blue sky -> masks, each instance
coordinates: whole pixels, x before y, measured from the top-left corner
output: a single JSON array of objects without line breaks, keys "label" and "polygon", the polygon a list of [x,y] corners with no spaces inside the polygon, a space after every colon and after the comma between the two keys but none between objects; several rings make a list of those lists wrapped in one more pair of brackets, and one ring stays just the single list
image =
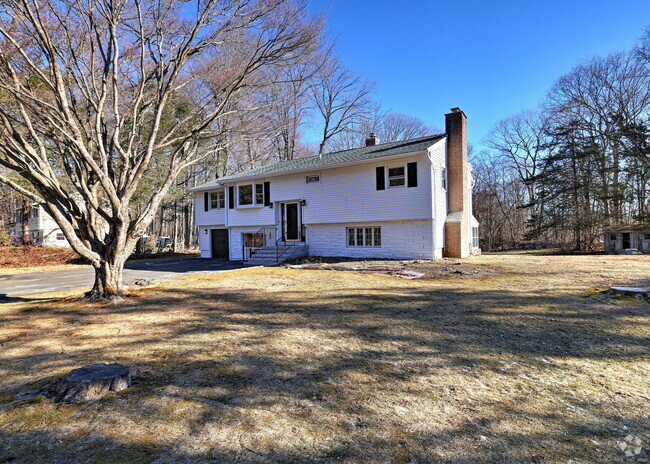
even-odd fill
[{"label": "blue sky", "polygon": [[451,107],[460,106],[467,113],[470,143],[478,149],[481,141],[496,122],[517,112],[537,106],[556,79],[590,57],[630,48],[650,25],[650,1],[622,0],[507,1],[469,0],[458,1],[410,0],[310,0],[310,10],[326,14],[328,31],[335,38],[337,53],[347,65],[376,84],[375,98],[388,109],[419,117],[432,126],[444,128],[444,115]]}]

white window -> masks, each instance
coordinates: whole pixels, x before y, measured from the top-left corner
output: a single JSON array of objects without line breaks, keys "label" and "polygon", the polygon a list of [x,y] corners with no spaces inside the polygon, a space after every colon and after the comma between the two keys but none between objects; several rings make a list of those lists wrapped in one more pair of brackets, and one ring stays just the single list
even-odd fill
[{"label": "white window", "polygon": [[263,184],[255,184],[255,204],[258,205],[263,205],[264,203],[264,188]]},{"label": "white window", "polygon": [[63,233],[62,232],[58,232],[56,235],[56,239],[57,241],[61,241],[65,240],[65,237]]},{"label": "white window", "polygon": [[441,181],[442,189],[446,190],[447,188],[447,172],[445,168],[442,168],[441,173]]},{"label": "white window", "polygon": [[239,205],[253,205],[253,187],[252,183],[247,185],[242,185],[238,187],[238,201]]},{"label": "white window", "polygon": [[241,206],[264,205],[264,184],[247,184],[238,186],[238,205]]},{"label": "white window", "polygon": [[357,228],[347,228],[347,244],[351,247],[381,247],[381,227],[359,227]]},{"label": "white window", "polygon": [[472,227],[472,244],[473,248],[479,248],[479,227]]},{"label": "white window", "polygon": [[213,209],[221,209],[225,208],[225,199],[224,192],[211,192],[210,195],[210,208]]},{"label": "white window", "polygon": [[306,176],[306,182],[307,184],[314,183],[319,183],[320,181],[320,175],[310,175]]},{"label": "white window", "polygon": [[390,167],[387,169],[388,183],[388,188],[404,187],[406,184],[405,170],[405,166],[399,166],[397,167]]}]

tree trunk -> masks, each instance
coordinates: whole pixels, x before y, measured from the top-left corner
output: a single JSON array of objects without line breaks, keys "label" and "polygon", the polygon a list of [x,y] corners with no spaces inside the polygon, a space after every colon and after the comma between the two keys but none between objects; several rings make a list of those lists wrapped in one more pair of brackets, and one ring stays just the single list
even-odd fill
[{"label": "tree trunk", "polygon": [[126,258],[121,256],[111,261],[102,261],[100,265],[95,268],[95,281],[92,289],[86,295],[91,301],[95,301],[99,299],[109,299],[113,300],[123,298],[126,294],[123,279],[123,269]]},{"label": "tree trunk", "polygon": [[25,245],[31,244],[31,238],[29,230],[29,203],[27,199],[24,199],[22,205],[20,212],[21,220],[21,225],[22,243]]}]

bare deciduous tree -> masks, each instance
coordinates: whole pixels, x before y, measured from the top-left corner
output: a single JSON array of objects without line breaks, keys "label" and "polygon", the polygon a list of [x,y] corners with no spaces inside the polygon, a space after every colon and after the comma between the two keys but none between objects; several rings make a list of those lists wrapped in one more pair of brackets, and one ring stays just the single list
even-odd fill
[{"label": "bare deciduous tree", "polygon": [[486,146],[507,160],[509,165],[517,174],[519,181],[526,189],[527,197],[523,199],[524,203],[516,206],[527,208],[532,216],[539,213],[539,204],[536,197],[537,186],[535,181],[537,177],[541,158],[547,153],[548,143],[546,132],[546,119],[540,110],[524,112],[499,122],[490,133],[486,141]]},{"label": "bare deciduous tree", "polygon": [[[320,21],[307,18],[304,4],[288,0],[215,0],[191,1],[169,0],[59,0],[0,0],[0,94],[0,164],[28,179],[34,190],[27,190],[4,175],[0,180],[44,207],[60,227],[74,250],[95,268],[96,276],[90,298],[123,296],[122,272],[125,261],[179,173],[211,152],[227,145],[215,122],[229,113],[232,101],[247,87],[264,85],[265,68],[289,65],[310,50],[320,31]],[[130,209],[134,197],[143,192],[143,182],[148,178],[150,183],[137,213]]]},{"label": "bare deciduous tree", "polygon": [[314,86],[313,97],[314,103],[322,118],[323,129],[321,141],[319,147],[319,154],[325,153],[326,145],[331,138],[346,130],[351,126],[358,124],[362,121],[370,104],[369,95],[373,90],[373,86],[347,68],[334,58],[320,73]]},{"label": "bare deciduous tree", "polygon": [[361,119],[354,124],[349,125],[346,129],[331,139],[331,147],[335,150],[343,150],[361,147],[369,133],[376,133],[381,143],[400,141],[443,132],[441,130],[428,126],[419,118],[400,113],[388,112],[382,109],[380,103],[372,103],[366,109]]}]

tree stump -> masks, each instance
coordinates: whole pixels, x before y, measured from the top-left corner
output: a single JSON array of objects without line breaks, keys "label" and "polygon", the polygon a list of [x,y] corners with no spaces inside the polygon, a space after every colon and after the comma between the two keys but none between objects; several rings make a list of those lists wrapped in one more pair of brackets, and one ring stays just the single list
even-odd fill
[{"label": "tree stump", "polygon": [[46,390],[45,395],[58,403],[75,403],[82,401],[100,398],[110,392],[118,392],[127,388],[131,385],[131,367],[118,364],[111,364],[99,363],[73,370],[65,377],[51,384]]}]

